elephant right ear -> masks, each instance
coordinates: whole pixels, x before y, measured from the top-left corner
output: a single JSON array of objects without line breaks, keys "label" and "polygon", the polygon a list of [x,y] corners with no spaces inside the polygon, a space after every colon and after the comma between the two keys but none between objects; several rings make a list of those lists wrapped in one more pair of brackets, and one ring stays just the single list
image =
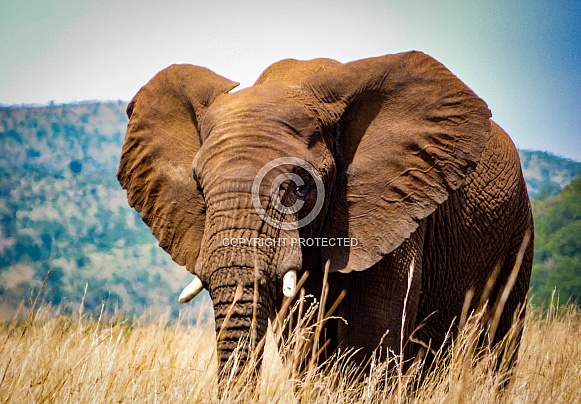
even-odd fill
[{"label": "elephant right ear", "polygon": [[466,178],[475,168],[490,136],[490,112],[485,102],[439,62],[420,52],[411,52],[355,61],[312,76],[305,80],[306,86],[316,97],[323,121],[331,130],[337,167],[337,178],[323,236],[335,239],[349,238],[355,241],[349,245],[337,245],[321,248],[323,261],[331,260],[330,270],[346,272],[365,270],[399,247],[418,227],[420,222],[433,213],[452,193],[462,186]]},{"label": "elephant right ear", "polygon": [[117,177],[122,187],[127,190],[128,203],[140,213],[144,222],[150,227],[160,246],[169,253],[175,262],[193,272],[204,230],[205,220],[205,203],[192,174],[192,162],[200,147],[199,125],[207,108],[217,96],[228,92],[239,84],[214,73],[206,68],[189,65],[172,65],[159,73],[139,91],[127,107],[127,114],[130,119],[119,165]]}]

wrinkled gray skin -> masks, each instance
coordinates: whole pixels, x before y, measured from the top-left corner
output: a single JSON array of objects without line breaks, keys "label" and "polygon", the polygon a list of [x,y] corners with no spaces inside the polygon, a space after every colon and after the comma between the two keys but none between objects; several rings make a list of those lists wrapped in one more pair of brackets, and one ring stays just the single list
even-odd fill
[{"label": "wrinkled gray skin", "polygon": [[[327,334],[333,346],[362,348],[359,359],[368,356],[379,344],[397,354],[400,350],[400,328],[406,294],[406,358],[423,349],[439,349],[449,328],[455,334],[468,291],[474,292],[469,308],[476,308],[489,277],[495,279],[490,301],[496,301],[509,278],[527,229],[532,230],[532,215],[516,149],[506,133],[493,122],[486,104],[440,63],[418,51],[355,61],[345,65],[325,58],[310,61],[282,60],[268,68],[253,87],[230,93],[237,84],[201,67],[175,64],[160,73],[140,90],[128,107],[130,119],[117,177],[127,192],[129,204],[137,210],[171,258],[199,277],[210,293],[214,307],[217,331],[224,327],[218,342],[219,359],[223,365],[240,339],[249,335],[254,310],[256,317],[256,340],[260,340],[281,304],[282,277],[288,270],[310,271],[307,293],[319,293],[325,261],[330,260],[330,303],[343,289],[347,293],[337,313],[348,322],[329,323]],[[326,192],[322,211],[312,223],[297,230],[280,230],[265,223],[253,208],[251,190],[256,173],[270,160],[287,156],[308,160],[322,177]],[[295,166],[283,165],[268,173],[260,190],[260,200],[269,215],[288,222],[304,217],[314,206],[317,196],[312,180]],[[493,343],[502,340],[514,318],[520,318],[528,289],[533,249],[532,240],[525,247],[522,263],[503,310]],[[224,246],[224,238],[294,238],[299,237],[356,238],[358,246],[312,247],[271,246],[247,247]],[[297,213],[277,214],[269,197],[270,182],[276,175],[289,171],[304,176],[307,185],[299,188],[289,181],[282,184],[279,194],[286,206],[303,199],[305,206]],[[414,260],[413,280],[408,291],[408,273]],[[223,324],[230,306],[236,300],[228,324]],[[254,299],[255,279],[258,293]]]}]

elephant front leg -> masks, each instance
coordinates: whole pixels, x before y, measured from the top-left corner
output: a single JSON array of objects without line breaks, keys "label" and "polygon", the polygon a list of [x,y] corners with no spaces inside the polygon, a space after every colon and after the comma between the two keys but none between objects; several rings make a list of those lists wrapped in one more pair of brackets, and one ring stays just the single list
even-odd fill
[{"label": "elephant front leg", "polygon": [[[302,285],[302,292],[298,292],[292,300],[286,301],[281,299],[279,303],[285,310],[279,312],[279,326],[281,326],[279,343],[279,348],[288,349],[287,345],[292,349],[298,348],[301,353],[291,355],[296,360],[295,367],[299,375],[313,365],[320,365],[332,356],[338,347],[337,340],[337,321],[333,316],[337,314],[330,311],[336,304],[337,300],[341,298],[341,290],[335,280],[338,274],[329,274],[325,288],[326,298],[325,306],[321,307],[323,291],[324,274],[318,269],[321,265],[319,256],[307,261],[311,268],[316,268],[316,270],[310,270],[307,275],[303,270],[300,274],[305,279]],[[321,316],[332,316],[319,322]]]},{"label": "elephant front leg", "polygon": [[337,336],[341,349],[361,349],[353,358],[358,362],[367,364],[374,352],[376,357],[382,360],[399,355],[403,351],[406,361],[411,355],[411,345],[408,340],[415,327],[415,320],[420,296],[422,268],[421,240],[424,240],[421,233],[407,240],[399,248],[366,271],[343,275],[346,295],[339,314],[346,322],[337,322]]}]

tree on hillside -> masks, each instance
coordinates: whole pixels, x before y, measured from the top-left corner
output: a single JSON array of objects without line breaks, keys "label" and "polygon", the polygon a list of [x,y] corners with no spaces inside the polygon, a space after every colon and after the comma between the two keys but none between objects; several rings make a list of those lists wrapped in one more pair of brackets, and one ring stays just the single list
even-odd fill
[{"label": "tree on hillside", "polygon": [[554,288],[560,301],[564,302],[570,299],[577,304],[581,304],[581,175],[573,181],[556,196],[542,201],[533,201],[533,211],[535,219],[535,258],[531,283],[532,302],[538,305],[543,304],[546,308]]}]

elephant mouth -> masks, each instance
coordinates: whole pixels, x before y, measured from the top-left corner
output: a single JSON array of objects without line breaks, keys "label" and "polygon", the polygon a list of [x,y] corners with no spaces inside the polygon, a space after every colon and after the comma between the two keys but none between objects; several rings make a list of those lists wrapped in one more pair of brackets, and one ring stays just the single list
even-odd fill
[{"label": "elephant mouth", "polygon": [[[184,304],[192,300],[204,289],[201,281],[198,277],[194,275],[194,279],[186,286],[180,294],[178,298],[179,303]],[[283,295],[287,297],[291,297],[295,295],[297,288],[297,270],[290,270],[286,272],[283,278],[283,284],[282,291]]]}]

